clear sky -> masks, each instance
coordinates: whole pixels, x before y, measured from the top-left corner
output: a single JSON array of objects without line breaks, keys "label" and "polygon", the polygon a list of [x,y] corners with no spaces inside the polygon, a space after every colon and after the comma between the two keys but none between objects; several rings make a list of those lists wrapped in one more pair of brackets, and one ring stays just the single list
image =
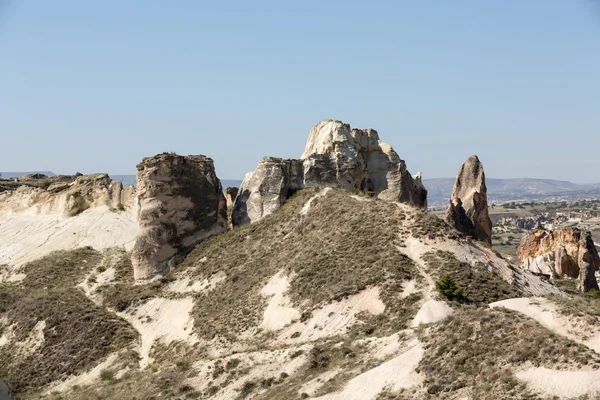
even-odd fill
[{"label": "clear sky", "polygon": [[490,178],[532,177],[562,179],[578,182],[600,182],[600,0],[576,0],[302,1],[80,1],[0,0],[0,171],[51,170],[57,173],[94,172],[133,174],[140,159],[166,150],[186,154],[204,154],[214,158],[219,178],[241,179],[263,156],[300,157],[311,127],[323,119],[340,119],[358,128],[374,128],[406,161],[410,172],[422,171],[425,178],[453,176],[467,156],[478,153]]}]

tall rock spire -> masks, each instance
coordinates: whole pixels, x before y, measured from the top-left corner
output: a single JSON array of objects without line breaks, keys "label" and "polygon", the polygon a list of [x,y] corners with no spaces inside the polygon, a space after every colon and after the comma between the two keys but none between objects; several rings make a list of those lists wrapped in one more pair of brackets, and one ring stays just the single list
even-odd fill
[{"label": "tall rock spire", "polygon": [[463,164],[458,172],[449,206],[446,215],[446,221],[456,229],[461,232],[476,239],[487,243],[491,245],[492,225],[488,212],[487,195],[487,191],[483,166],[477,156],[473,155]]}]

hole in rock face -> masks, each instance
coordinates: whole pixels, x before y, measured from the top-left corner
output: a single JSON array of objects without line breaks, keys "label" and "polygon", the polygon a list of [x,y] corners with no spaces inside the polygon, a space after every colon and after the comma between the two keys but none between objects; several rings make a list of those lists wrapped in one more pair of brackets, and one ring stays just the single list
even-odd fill
[{"label": "hole in rock face", "polygon": [[366,192],[374,192],[374,186],[372,180],[369,178],[363,178],[360,185],[360,190]]},{"label": "hole in rock face", "polygon": [[564,255],[559,262],[560,271],[556,271],[558,272],[562,271],[562,275],[563,274],[571,278],[578,278],[579,276],[580,269],[576,260],[572,257],[568,255]]}]

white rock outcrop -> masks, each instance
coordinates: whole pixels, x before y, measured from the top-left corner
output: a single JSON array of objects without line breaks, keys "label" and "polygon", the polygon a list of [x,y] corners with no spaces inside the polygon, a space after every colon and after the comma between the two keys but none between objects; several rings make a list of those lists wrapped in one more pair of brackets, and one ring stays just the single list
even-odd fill
[{"label": "white rock outcrop", "polygon": [[449,206],[446,215],[446,221],[457,230],[467,235],[491,245],[492,225],[488,211],[487,190],[483,165],[475,154],[472,156],[463,164],[458,172]]},{"label": "white rock outcrop", "polygon": [[377,132],[372,129],[354,129],[340,121],[326,120],[318,123],[311,131],[300,159],[285,159],[266,157],[260,161],[255,171],[246,175],[235,202],[232,219],[234,226],[255,222],[279,208],[294,191],[308,187],[337,187],[377,195],[382,199],[407,203],[419,208],[427,209],[427,192],[422,184],[420,174],[414,177],[408,172],[405,164],[391,146],[381,141]]},{"label": "white rock outcrop", "polygon": [[195,245],[209,237],[227,230],[227,215],[226,202],[220,181],[216,175],[212,159],[202,155],[184,156],[168,153],[163,153],[143,160],[137,167],[137,186],[139,210],[139,231],[131,256],[135,279],[148,279],[167,272],[191,250]]}]

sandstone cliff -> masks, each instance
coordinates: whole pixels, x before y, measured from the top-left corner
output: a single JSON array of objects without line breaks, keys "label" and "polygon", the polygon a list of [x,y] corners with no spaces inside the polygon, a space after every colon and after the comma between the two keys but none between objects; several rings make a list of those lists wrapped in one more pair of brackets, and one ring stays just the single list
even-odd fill
[{"label": "sandstone cliff", "polygon": [[166,272],[199,242],[211,236],[227,230],[227,220],[226,203],[220,182],[216,175],[213,160],[201,155],[190,156],[186,157],[167,153],[144,159],[137,167],[137,199],[139,206],[139,231],[131,257],[136,279],[147,279]]},{"label": "sandstone cliff", "polygon": [[0,194],[0,210],[22,211],[30,208],[41,213],[60,213],[66,217],[74,216],[90,208],[102,206],[122,209],[135,206],[135,190],[132,185],[124,190],[120,182],[112,181],[107,174],[97,174],[74,176],[42,177],[40,182],[38,174],[20,178],[14,186]]},{"label": "sandstone cliff", "polygon": [[242,225],[257,221],[276,210],[297,190],[303,188],[302,164],[301,160],[295,160],[266,157],[261,159],[255,171],[246,175],[237,196],[232,214],[232,221],[234,226]]},{"label": "sandstone cliff", "polygon": [[1,182],[6,189],[0,193],[0,264],[6,264],[12,267],[18,267],[29,261],[34,260],[56,250],[69,249],[85,246],[91,246],[96,249],[118,246],[130,249],[137,231],[135,196],[135,189],[131,186],[123,188],[120,182],[111,181],[107,174],[80,175],[76,176],[67,176],[47,177],[40,175],[33,175],[15,180],[5,180]]},{"label": "sandstone cliff", "polygon": [[598,289],[593,271],[600,269],[600,258],[591,237],[591,233],[587,231],[583,232],[575,228],[568,228],[551,232],[541,229],[526,234],[522,237],[518,251],[518,257],[521,268],[538,273],[549,275],[555,278],[567,277],[579,279],[582,291],[587,291],[593,288]]},{"label": "sandstone cliff", "polygon": [[491,245],[491,238],[492,224],[488,214],[487,191],[483,166],[477,156],[472,156],[463,164],[458,172],[454,186],[451,200],[446,215],[446,221],[460,232],[487,243]]},{"label": "sandstone cliff", "polygon": [[300,159],[285,159],[266,157],[261,160],[254,172],[247,174],[235,203],[232,220],[233,225],[242,225],[257,221],[279,208],[292,193],[306,187],[337,187],[376,195],[385,200],[407,203],[419,208],[427,209],[427,192],[422,184],[420,174],[413,178],[408,171],[405,164],[391,146],[381,141],[377,132],[372,129],[354,129],[340,121],[326,120],[320,122],[311,130],[303,153]]}]

